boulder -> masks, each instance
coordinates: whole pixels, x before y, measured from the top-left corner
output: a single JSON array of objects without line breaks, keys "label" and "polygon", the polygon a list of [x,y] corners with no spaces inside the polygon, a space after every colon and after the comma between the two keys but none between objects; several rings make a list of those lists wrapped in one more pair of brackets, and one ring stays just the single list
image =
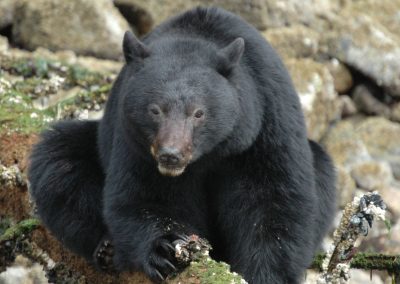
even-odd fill
[{"label": "boulder", "polygon": [[291,76],[296,89],[299,95],[303,110],[305,115],[309,138],[319,141],[327,130],[330,123],[339,117],[340,113],[340,106],[337,98],[337,94],[334,89],[333,79],[328,70],[324,65],[307,58],[295,59],[292,58],[285,61],[287,67]]},{"label": "boulder", "polygon": [[8,39],[6,37],[0,36],[0,55],[5,54],[9,48],[9,46]]},{"label": "boulder", "polygon": [[389,107],[385,104],[377,99],[372,91],[369,86],[362,84],[358,84],[354,89],[352,93],[352,97],[356,107],[358,111],[364,113],[368,115],[380,115],[386,117],[390,117],[391,111]]},{"label": "boulder", "polygon": [[390,165],[386,162],[380,161],[364,161],[354,166],[351,171],[351,175],[356,182],[358,187],[369,191],[379,190],[389,186],[393,180],[393,176]]},{"label": "boulder", "polygon": [[343,167],[347,170],[351,170],[353,166],[361,162],[368,161],[372,159],[363,140],[355,136],[355,131],[353,122],[353,118],[349,119],[346,119],[339,122],[334,126],[330,130],[327,134],[322,141],[324,145],[334,161],[335,165],[339,165]]},{"label": "boulder", "polygon": [[355,103],[354,105],[354,101],[348,96],[346,95],[342,95],[338,97],[341,108],[341,117],[344,118],[354,115],[357,113],[357,109]]},{"label": "boulder", "polygon": [[[287,1],[266,1],[267,11],[266,24],[267,28],[283,28],[283,30],[300,25],[306,26],[318,34],[319,49],[317,57],[321,59],[335,58],[372,79],[377,85],[383,87],[390,95],[400,97],[400,61],[396,59],[400,58],[400,20],[399,15],[400,1],[386,0],[343,1],[315,0],[298,1],[294,0]],[[343,89],[347,89],[350,84],[345,84]]]},{"label": "boulder", "polygon": [[293,58],[310,57],[315,56],[318,50],[318,43],[319,36],[317,32],[311,29],[301,25],[292,25],[294,26],[276,28],[267,30],[263,32],[264,37],[268,40],[273,47],[277,50],[281,57],[286,58]]},{"label": "boulder", "polygon": [[70,50],[74,51],[78,54],[91,55],[103,58],[116,59],[122,57],[121,43],[125,31],[129,29],[127,22],[119,13],[110,0],[71,0],[67,1],[49,0],[39,0],[33,1],[25,0],[21,0],[18,4],[15,11],[15,18],[13,26],[13,39],[15,43],[29,50],[33,50],[39,47],[45,47],[51,50]]},{"label": "boulder", "polygon": [[400,1],[386,0],[367,0],[363,1],[348,1],[346,5],[336,15],[326,20],[330,29],[325,31],[322,36],[324,43],[321,51],[341,60],[343,62],[364,74],[386,90],[393,96],[400,97],[400,60],[400,38],[399,19]]},{"label": "boulder", "polygon": [[400,125],[381,117],[372,117],[354,116],[341,121],[331,128],[329,132],[323,139],[323,143],[328,151],[331,155],[336,165],[342,166],[347,170],[351,172],[352,177],[356,180],[358,186],[367,190],[374,190],[394,186],[400,189],[400,185],[394,185],[394,178],[400,179]]},{"label": "boulder", "polygon": [[355,123],[355,136],[363,140],[369,152],[375,159],[382,160],[392,161],[396,160],[400,160],[400,124],[392,122],[382,117],[370,117]]},{"label": "boulder", "polygon": [[343,167],[339,165],[335,168],[337,168],[337,204],[338,204],[340,208],[344,208],[346,204],[352,201],[354,197],[356,189],[356,184],[354,180],[347,170]]},{"label": "boulder", "polygon": [[336,91],[341,94],[345,94],[346,93],[352,88],[353,84],[353,80],[352,75],[348,68],[345,65],[335,58],[331,60],[330,60],[327,66],[334,80],[334,86]]},{"label": "boulder", "polygon": [[305,1],[291,0],[279,1],[267,0],[266,3],[267,14],[266,19],[268,28],[272,28],[288,26],[296,24],[303,24],[307,26],[312,26],[319,27],[319,29],[327,28],[327,24],[326,20],[332,17],[334,11],[338,10],[341,4],[341,1],[321,0],[303,0]]},{"label": "boulder", "polygon": [[140,34],[148,32],[152,27],[157,25],[169,17],[189,9],[200,5],[203,6],[218,6],[235,13],[239,15],[259,29],[264,29],[266,26],[267,17],[265,17],[266,13],[267,13],[265,0],[250,0],[246,1],[238,0],[157,0],[114,0],[114,3],[135,28],[137,28]]},{"label": "boulder", "polygon": [[0,3],[0,30],[12,24],[13,20],[15,3],[17,1],[13,0],[1,0]]}]

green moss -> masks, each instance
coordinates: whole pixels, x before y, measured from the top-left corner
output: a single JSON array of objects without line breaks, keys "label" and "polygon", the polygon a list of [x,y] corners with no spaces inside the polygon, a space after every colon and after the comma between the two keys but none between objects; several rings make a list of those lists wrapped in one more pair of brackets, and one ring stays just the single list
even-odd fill
[{"label": "green moss", "polygon": [[61,118],[74,118],[75,111],[84,110],[97,111],[104,107],[105,104],[108,97],[108,94],[111,89],[112,85],[109,84],[94,88],[91,90],[85,90],[81,92],[77,95],[72,98],[63,101],[51,109],[54,113],[57,109],[61,110]]},{"label": "green moss", "polygon": [[1,132],[9,130],[25,133],[32,133],[40,131],[44,127],[53,119],[55,113],[51,110],[37,110],[32,107],[32,101],[29,95],[19,92],[13,89],[11,89],[0,97],[0,118]]},{"label": "green moss", "polygon": [[45,59],[41,58],[25,59],[27,58],[19,58],[17,59],[6,59],[1,61],[0,64],[2,69],[14,75],[19,75],[25,77],[34,77],[32,76],[43,78],[47,77],[50,70],[49,65],[49,61]]},{"label": "green moss", "polygon": [[232,283],[241,283],[241,277],[238,275],[230,272],[230,267],[228,264],[221,262],[217,262],[209,258],[205,258],[201,261],[192,263],[189,270],[190,272],[195,273],[199,276],[200,283],[213,283],[217,284]]},{"label": "green moss", "polygon": [[32,78],[28,78],[22,81],[18,81],[13,85],[13,89],[18,92],[26,95],[30,97],[31,98],[36,98],[37,96],[35,90],[43,81],[43,80],[39,78],[34,77]]},{"label": "green moss", "polygon": [[188,267],[174,279],[168,281],[168,283],[199,283],[204,284],[213,283],[217,284],[236,283],[243,283],[243,280],[241,276],[237,274],[230,271],[230,266],[223,262],[217,262],[213,260],[208,256],[204,256],[197,261],[192,261],[189,267]]},{"label": "green moss", "polygon": [[[56,114],[66,112],[67,114],[61,116],[64,118],[73,116],[69,115],[80,109],[97,110],[103,106],[107,98],[108,93],[111,88],[111,79],[107,76],[76,65],[70,65],[55,61],[41,58],[20,58],[16,59],[2,58],[0,61],[0,76],[4,76],[5,82],[10,85],[6,85],[0,96],[0,132],[10,132],[35,133],[40,131],[56,118]],[[74,98],[59,102],[56,106],[50,107],[45,110],[40,110],[33,107],[33,100],[56,93],[61,89],[66,91],[77,86],[84,89]],[[8,82],[6,78],[6,73],[12,75],[22,76],[24,80],[17,80],[13,82]],[[55,74],[59,78],[54,78]]]},{"label": "green moss", "polygon": [[23,235],[25,235],[29,233],[40,225],[40,221],[38,219],[32,218],[31,219],[27,219],[23,220],[15,225],[10,227],[7,229],[5,231],[0,237],[0,243],[5,241],[12,240],[19,238]]},{"label": "green moss", "polygon": [[310,266],[311,269],[315,269],[317,270],[322,271],[322,265],[323,261],[325,258],[326,254],[324,253],[320,253],[316,255],[315,254],[312,264]]},{"label": "green moss", "polygon": [[0,218],[0,236],[4,234],[4,233],[12,224],[11,219],[9,218]]},{"label": "green moss", "polygon": [[[395,272],[396,273],[400,273],[400,255],[387,255],[376,253],[360,253],[355,254],[352,258],[350,262],[350,267],[354,269],[375,270],[386,270],[391,273]],[[325,254],[317,254],[314,258],[313,262],[309,268],[314,269],[321,270],[322,266],[323,259],[325,258]]]},{"label": "green moss", "polygon": [[390,272],[394,272],[399,273],[400,271],[400,255],[394,256],[381,254],[371,253],[357,253],[352,259],[350,265],[351,268],[367,269],[369,270],[373,269],[380,270],[386,270]]},{"label": "green moss", "polygon": [[68,70],[66,76],[68,84],[75,86],[77,85],[85,88],[89,88],[94,85],[101,85],[108,84],[110,83],[110,79],[103,75],[99,73],[93,72],[86,69],[77,65],[70,65],[69,67],[68,65]]}]

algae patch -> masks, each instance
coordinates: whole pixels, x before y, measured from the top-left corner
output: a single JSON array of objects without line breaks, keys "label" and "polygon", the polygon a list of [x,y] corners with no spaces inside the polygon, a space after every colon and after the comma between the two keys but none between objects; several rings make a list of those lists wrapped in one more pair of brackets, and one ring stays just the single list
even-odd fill
[{"label": "algae patch", "polygon": [[104,107],[113,79],[111,75],[94,72],[77,65],[69,65],[61,62],[39,58],[1,58],[0,63],[0,132],[8,132],[35,133],[40,131],[52,121],[62,118],[86,118],[80,114],[90,111],[99,111]]}]

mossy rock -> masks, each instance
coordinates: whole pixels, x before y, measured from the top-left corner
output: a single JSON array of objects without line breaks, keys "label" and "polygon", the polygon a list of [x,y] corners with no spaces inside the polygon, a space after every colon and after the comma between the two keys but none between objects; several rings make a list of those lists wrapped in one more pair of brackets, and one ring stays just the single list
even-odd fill
[{"label": "mossy rock", "polygon": [[[69,65],[57,61],[40,58],[2,58],[0,62],[0,115],[1,133],[8,132],[35,133],[39,132],[51,122],[60,118],[64,118],[75,117],[71,114],[78,110],[98,110],[104,107],[107,97],[112,85],[112,79],[110,76],[91,71],[78,65]],[[75,98],[70,98],[63,100],[62,96],[56,100],[56,104],[43,108],[36,108],[34,102],[40,98],[45,99],[63,92],[74,89],[79,86],[79,93],[73,94]]]}]

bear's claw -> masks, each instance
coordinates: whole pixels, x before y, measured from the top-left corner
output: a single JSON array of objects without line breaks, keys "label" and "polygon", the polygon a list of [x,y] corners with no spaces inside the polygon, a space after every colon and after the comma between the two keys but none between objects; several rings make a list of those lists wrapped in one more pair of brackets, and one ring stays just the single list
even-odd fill
[{"label": "bear's claw", "polygon": [[107,272],[114,272],[113,257],[114,253],[114,249],[111,243],[108,239],[103,239],[99,244],[94,253],[94,261],[97,267],[101,270]]}]

